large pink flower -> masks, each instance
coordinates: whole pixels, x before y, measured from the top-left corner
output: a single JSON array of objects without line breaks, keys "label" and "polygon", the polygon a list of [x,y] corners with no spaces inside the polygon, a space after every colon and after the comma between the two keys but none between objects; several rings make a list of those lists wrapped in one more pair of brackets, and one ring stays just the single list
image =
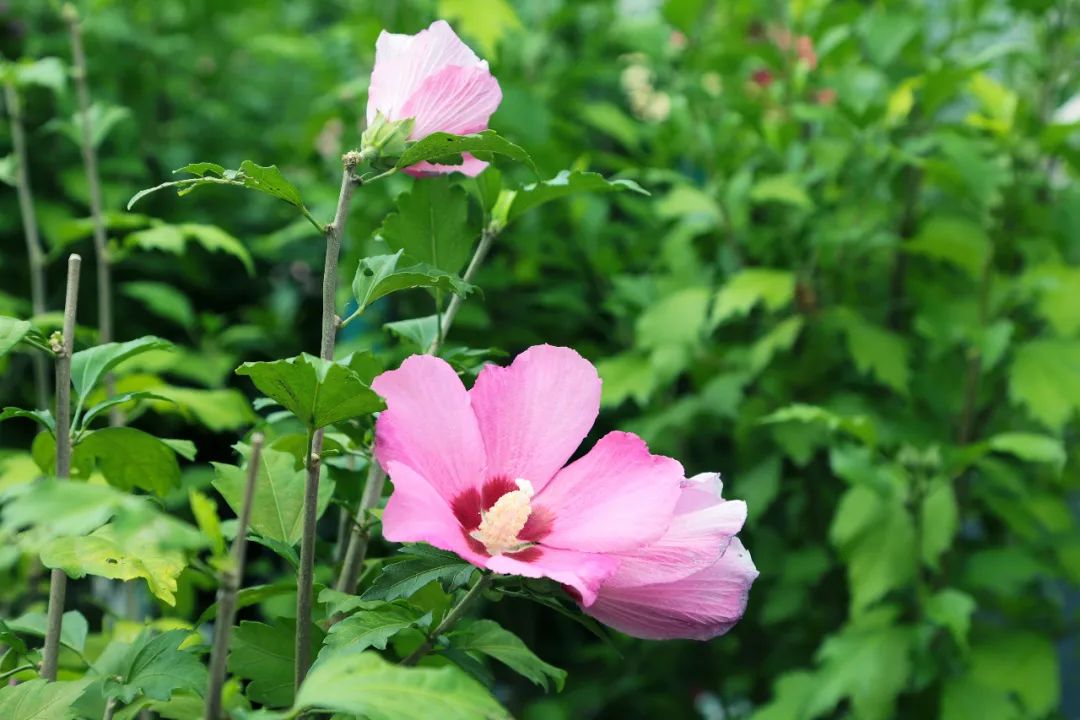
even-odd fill
[{"label": "large pink flower", "polygon": [[[371,77],[366,115],[369,126],[380,112],[389,121],[415,119],[409,140],[419,140],[435,132],[467,134],[487,129],[489,119],[501,103],[502,93],[486,62],[480,59],[454,32],[447,22],[441,20],[415,35],[394,34],[383,31],[377,39],[375,64]],[[406,170],[414,175],[459,172],[472,176],[479,174],[488,164],[466,153],[462,165],[438,165],[425,162],[410,167]]]},{"label": "large pink flower", "polygon": [[603,584],[595,602],[585,611],[602,622],[630,635],[648,639],[669,639],[680,638],[706,640],[725,633],[737,623],[745,611],[750,587],[758,573],[749,554],[736,536],[746,518],[746,505],[741,501],[725,501],[720,496],[722,487],[717,474],[702,474],[686,480],[676,508],[674,521],[662,538],[648,547],[620,554],[620,567]]},{"label": "large pink flower", "polygon": [[650,454],[643,440],[629,433],[610,432],[581,458],[565,466],[590,429],[599,411],[601,382],[594,367],[572,349],[540,345],[521,353],[509,367],[485,366],[471,390],[466,390],[455,371],[443,359],[413,355],[397,370],[381,374],[372,385],[388,404],[376,422],[376,457],[395,485],[383,516],[384,536],[394,542],[427,542],[497,573],[550,578],[572,588],[585,606],[591,605],[602,582],[617,571],[619,556],[659,540],[669,528],[680,495],[683,470],[676,460]]}]

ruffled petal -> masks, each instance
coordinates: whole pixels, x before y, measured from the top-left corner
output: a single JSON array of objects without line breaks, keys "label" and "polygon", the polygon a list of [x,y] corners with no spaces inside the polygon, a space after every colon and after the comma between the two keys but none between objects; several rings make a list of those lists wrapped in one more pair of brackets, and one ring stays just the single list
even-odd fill
[{"label": "ruffled petal", "polygon": [[372,124],[378,111],[391,120],[400,120],[411,116],[402,113],[402,108],[426,79],[451,65],[466,68],[487,66],[454,32],[447,22],[440,20],[414,36],[382,32],[376,43],[376,57],[370,83],[367,110],[367,122]]},{"label": "ruffled petal", "polygon": [[594,366],[570,348],[541,345],[524,350],[509,367],[486,366],[478,376],[470,395],[488,458],[489,474],[530,480],[538,493],[566,462],[585,438],[599,412],[601,382]]},{"label": "ruffled petal", "polygon": [[580,552],[537,546],[516,555],[499,555],[487,559],[487,567],[494,572],[533,578],[546,577],[572,588],[580,597],[580,603],[587,607],[593,603],[597,596],[597,592],[603,582],[616,568],[619,561],[608,555]]},{"label": "ruffled petal", "polygon": [[394,488],[382,517],[384,538],[392,542],[424,542],[456,554],[479,567],[485,567],[487,556],[475,552],[470,545],[449,505],[426,480],[405,464],[391,461],[386,469]]},{"label": "ruffled petal", "polygon": [[458,165],[434,164],[425,161],[405,168],[403,171],[415,177],[421,177],[458,172],[469,177],[475,177],[488,167],[489,163],[481,160],[469,153],[462,153],[463,162]]},{"label": "ruffled petal", "polygon": [[409,139],[418,140],[436,132],[446,132],[456,134],[467,134],[486,129],[490,118],[501,102],[502,93],[498,83],[485,64],[475,67],[449,66],[428,77],[409,98],[400,111],[401,117],[416,120]]},{"label": "ruffled petal", "polygon": [[585,607],[585,612],[603,623],[632,636],[647,639],[686,639],[707,640],[727,632],[741,619],[746,607],[750,588],[758,573],[749,554],[737,538],[733,538],[723,556],[708,569],[674,582],[619,588],[603,585],[594,604]]},{"label": "ruffled petal", "polygon": [[645,442],[632,433],[612,432],[602,438],[591,451],[559,472],[534,499],[533,505],[551,519],[550,532],[543,539],[543,545],[592,552],[612,552],[633,550],[658,540],[671,525],[674,509],[680,496],[683,471],[681,464],[670,458],[650,454]]},{"label": "ruffled petal", "polygon": [[440,358],[418,355],[406,359],[399,369],[381,374],[372,384],[373,389],[386,400],[387,409],[381,413],[376,423],[375,454],[381,465],[388,470],[390,462],[398,462],[408,466],[426,480],[448,503],[469,490],[483,487],[485,456],[479,429],[471,407],[469,395],[452,367]]}]

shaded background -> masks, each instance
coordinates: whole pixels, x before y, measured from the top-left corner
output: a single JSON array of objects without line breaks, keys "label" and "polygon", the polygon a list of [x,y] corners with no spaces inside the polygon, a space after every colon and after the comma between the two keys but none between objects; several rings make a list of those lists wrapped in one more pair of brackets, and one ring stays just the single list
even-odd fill
[{"label": "shaded background", "polygon": [[[452,332],[454,343],[515,353],[536,342],[572,345],[602,368],[605,410],[596,430],[631,429],[693,471],[719,470],[751,510],[744,538],[761,572],[743,623],[712,644],[599,641],[543,608],[508,599],[489,611],[545,659],[571,671],[565,692],[547,696],[513,675],[496,672],[498,696],[523,719],[892,717],[999,718],[1080,717],[1076,583],[1080,582],[1076,445],[1080,387],[1080,102],[1080,9],[1075,1],[977,0],[896,3],[738,0],[308,2],[211,0],[82,3],[111,243],[117,258],[117,338],[162,334],[184,348],[127,378],[132,387],[165,384],[189,390],[188,402],[138,419],[161,436],[193,438],[201,451],[184,480],[197,487],[254,419],[232,369],[242,361],[286,356],[317,346],[322,241],[285,206],[252,194],[209,188],[182,199],[161,192],[124,211],[134,191],[169,179],[173,169],[194,161],[276,163],[298,185],[317,218],[332,215],[342,152],[358,144],[375,39],[382,28],[411,33],[444,16],[492,66],[505,95],[491,126],[530,151],[546,178],[567,167],[632,177],[653,194],[580,197],[533,212],[501,236]],[[74,90],[62,76],[55,87],[30,87],[24,97],[37,214],[50,254],[50,308],[61,306],[62,257],[73,249],[92,257],[85,179],[73,133]],[[5,58],[69,57],[66,30],[51,2],[0,2],[0,48]],[[14,191],[0,186],[0,314],[28,315],[26,260]],[[410,179],[395,178],[357,193],[342,267],[378,248],[372,234]],[[402,356],[412,350],[383,331],[381,323],[432,312],[421,294],[381,304],[366,325],[350,327],[343,349],[374,346]],[[17,354],[2,366],[0,405],[32,403],[29,356]],[[6,422],[0,435],[0,488],[13,477],[15,449],[29,446],[32,428]],[[189,577],[175,615],[198,613],[210,597]],[[0,603],[18,609],[26,588],[10,574],[0,585]],[[530,182],[526,169],[506,166],[504,183]],[[265,557],[253,570],[272,576],[277,567]],[[6,128],[0,131],[0,156],[10,151]],[[81,318],[94,323],[92,299]]]}]

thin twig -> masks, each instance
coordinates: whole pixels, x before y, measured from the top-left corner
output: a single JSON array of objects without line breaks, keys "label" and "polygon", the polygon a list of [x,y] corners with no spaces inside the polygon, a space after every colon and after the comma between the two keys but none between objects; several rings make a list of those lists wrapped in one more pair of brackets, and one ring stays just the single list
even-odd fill
[{"label": "thin twig", "polygon": [[235,619],[237,594],[243,579],[246,554],[248,528],[264,438],[261,433],[255,433],[251,441],[244,495],[237,523],[236,533],[231,550],[231,561],[229,566],[219,574],[219,587],[217,595],[218,610],[210,662],[210,680],[205,706],[205,720],[218,720],[221,716],[221,696],[226,674],[226,665],[232,626]]},{"label": "thin twig", "polygon": [[[56,347],[56,397],[55,420],[56,450],[56,475],[60,478],[67,478],[70,472],[71,454],[71,406],[70,401],[71,379],[71,360],[75,332],[81,259],[79,255],[73,254],[69,257],[62,337]],[[51,571],[47,621],[41,674],[47,681],[55,681],[57,676],[60,637],[66,592],[67,577],[63,570],[56,568]]]},{"label": "thin twig", "polygon": [[110,697],[106,703],[103,715],[101,720],[113,720],[117,704],[116,697]]},{"label": "thin twig", "polygon": [[[317,507],[324,430],[318,427],[311,435],[306,459],[307,471],[297,596],[297,615],[294,682],[297,690],[305,677],[310,665],[310,637],[313,597],[314,557],[318,514]],[[340,191],[334,220],[325,228],[326,246],[322,292],[323,307],[322,316],[321,358],[330,361],[333,357],[338,321],[336,314],[337,272],[339,256],[347,220],[349,203],[356,184],[355,170],[362,157],[359,152],[348,152],[343,159],[344,165]]]},{"label": "thin twig", "polygon": [[[83,45],[80,19],[75,6],[69,3],[63,7],[63,17],[69,28],[73,62],[72,75],[76,88],[81,119],[82,140],[80,146],[88,185],[96,264],[97,290],[99,328],[99,343],[104,344],[113,340],[113,320],[110,259],[108,253],[106,234],[102,206],[102,196],[96,149],[93,143],[92,124],[90,110],[90,99],[87,78],[87,63]],[[109,410],[110,424],[116,426],[122,424],[122,416],[118,406]],[[106,397],[111,398],[116,394],[112,373],[105,376]]]},{"label": "thin twig", "polygon": [[[370,530],[366,515],[381,499],[387,475],[373,456],[364,493],[359,504],[341,572],[336,587],[338,591],[348,593],[354,592],[365,560],[370,538]],[[472,282],[499,232],[490,227],[483,230],[477,247],[463,277],[464,282]],[[462,297],[453,295],[439,323],[436,338],[427,349],[426,354],[435,355],[444,341],[462,303]]]},{"label": "thin twig", "polygon": [[436,629],[427,636],[423,644],[402,661],[402,665],[413,666],[431,650],[439,637],[452,629],[463,616],[468,608],[482,593],[492,581],[494,574],[482,574],[478,581],[448,613]]},{"label": "thin twig", "polygon": [[[16,186],[29,262],[33,316],[43,315],[46,310],[45,254],[41,246],[29,176],[28,154],[21,112],[21,100],[12,82],[4,84],[5,103],[10,121],[13,149],[16,162]],[[37,407],[45,409],[48,405],[50,393],[47,358],[39,352],[33,355],[33,364],[37,403]]]},{"label": "thin twig", "polygon": [[26,665],[20,666],[4,672],[0,672],[0,681],[6,680],[10,677],[26,671],[35,670],[36,666],[32,664],[28,664]]}]

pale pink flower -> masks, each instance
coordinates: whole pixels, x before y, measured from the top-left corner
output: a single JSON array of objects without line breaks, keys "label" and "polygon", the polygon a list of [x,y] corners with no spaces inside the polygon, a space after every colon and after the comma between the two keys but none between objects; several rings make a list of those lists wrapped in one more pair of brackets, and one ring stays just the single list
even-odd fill
[{"label": "pale pink flower", "polygon": [[662,538],[645,548],[617,554],[621,561],[617,571],[604,582],[594,603],[585,609],[588,614],[606,624],[630,635],[648,639],[687,639],[706,640],[725,633],[737,623],[745,611],[750,587],[758,574],[750,556],[736,536],[746,518],[746,506],[741,500],[725,501],[720,496],[722,487],[717,474],[703,474],[684,481],[672,524]]},{"label": "pale pink flower", "polygon": [[[435,132],[470,134],[486,129],[490,118],[501,102],[502,92],[486,61],[480,59],[454,32],[447,22],[440,20],[415,35],[395,34],[384,31],[377,38],[375,64],[371,77],[366,115],[369,126],[380,112],[389,121],[415,119],[409,140],[419,140]],[[471,176],[479,174],[488,164],[466,153],[462,165],[438,165],[424,162],[406,169],[413,175],[458,172]]]},{"label": "pale pink flower", "polygon": [[395,485],[382,518],[385,538],[397,542],[425,542],[457,554],[474,565],[497,573],[550,578],[569,587],[585,606],[591,605],[602,582],[615,572],[620,560],[614,553],[627,553],[659,540],[668,529],[681,494],[683,471],[677,460],[651,454],[643,440],[629,433],[610,432],[580,459],[565,465],[592,427],[599,410],[601,382],[594,366],[571,349],[541,345],[525,350],[508,367],[486,366],[469,391],[446,361],[430,356],[410,356],[399,369],[381,374],[372,386],[388,403],[376,422],[376,457]]}]

